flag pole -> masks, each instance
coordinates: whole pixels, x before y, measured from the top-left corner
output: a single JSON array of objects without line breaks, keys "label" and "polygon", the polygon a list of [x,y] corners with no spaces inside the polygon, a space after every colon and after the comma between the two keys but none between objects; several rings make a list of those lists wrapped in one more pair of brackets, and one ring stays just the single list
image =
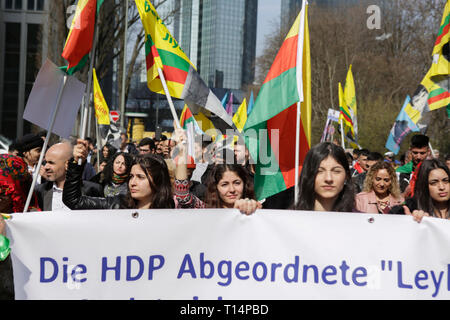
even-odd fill
[{"label": "flag pole", "polygon": [[82,125],[82,129],[80,133],[80,137],[81,139],[85,139],[86,135],[86,130],[88,111],[90,104],[92,80],[92,75],[95,57],[97,40],[98,36],[98,24],[96,23],[94,31],[94,41],[92,49],[88,75],[88,81],[84,102],[84,107],[83,105],[84,111]]},{"label": "flag pole", "polygon": [[127,41],[128,19],[128,0],[126,0],[125,5],[125,19],[124,40],[123,58],[122,79],[122,86],[121,97],[120,112],[121,110],[120,124],[121,128],[124,128],[125,108],[125,90],[126,68],[126,53]]},{"label": "flag pole", "polygon": [[[80,139],[85,139],[86,135],[87,118],[88,114],[88,109],[90,105],[91,96],[92,76],[96,50],[96,46],[98,37],[98,24],[96,20],[94,31],[94,40],[92,48],[88,76],[88,82],[83,104],[83,114],[82,112],[83,117],[81,125]],[[79,158],[78,164],[81,165],[83,159]]]},{"label": "flag pole", "polygon": [[341,136],[341,141],[342,147],[345,151],[344,133],[342,121],[342,117],[340,120]]},{"label": "flag pole", "polygon": [[297,206],[299,199],[299,163],[300,159],[299,155],[300,149],[300,121],[301,113],[300,102],[297,102],[297,108],[296,129],[296,140],[295,161],[295,191],[294,200],[295,206]]},{"label": "flag pole", "polygon": [[47,129],[47,133],[46,138],[44,142],[37,166],[33,176],[32,184],[29,191],[23,212],[27,212],[29,207],[34,190],[43,160],[53,128],[56,117],[60,104],[63,92],[68,78],[68,74],[65,74],[62,82],[60,85],[55,106],[54,106],[50,120]]},{"label": "flag pole", "polygon": [[431,151],[431,153],[434,159],[435,157],[435,153],[430,142],[429,143],[429,147]]},{"label": "flag pole", "polygon": [[100,170],[100,146],[99,131],[99,127],[98,122],[96,116],[95,118],[96,132],[96,136],[97,154],[97,174]]},{"label": "flag pole", "polygon": [[161,69],[158,66],[158,73],[162,84],[164,89],[165,94],[169,104],[172,115],[176,124],[177,128],[181,128],[181,126],[174,107],[173,102],[168,89],[164,75]]}]

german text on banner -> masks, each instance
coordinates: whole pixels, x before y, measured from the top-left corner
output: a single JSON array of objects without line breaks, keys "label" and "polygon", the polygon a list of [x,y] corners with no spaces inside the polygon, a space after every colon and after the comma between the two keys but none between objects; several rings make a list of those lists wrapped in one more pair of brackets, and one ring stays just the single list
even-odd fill
[{"label": "german text on banner", "polygon": [[214,209],[180,210],[115,210],[16,214],[7,222],[7,234],[11,241],[11,250],[14,273],[16,299],[173,299],[198,300],[264,299],[450,299],[450,221],[427,217],[419,224],[410,216],[394,216],[351,213],[327,213],[273,210],[258,210],[254,215],[246,216],[235,210]]}]

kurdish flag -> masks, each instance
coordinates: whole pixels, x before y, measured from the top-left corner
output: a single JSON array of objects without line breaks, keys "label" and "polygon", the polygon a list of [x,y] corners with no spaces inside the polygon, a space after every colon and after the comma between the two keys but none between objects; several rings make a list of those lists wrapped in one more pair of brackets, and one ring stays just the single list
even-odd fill
[{"label": "kurdish flag", "polygon": [[188,146],[187,144],[187,155],[195,159],[195,138],[196,134],[202,134],[196,121],[189,109],[187,105],[185,105],[182,111],[180,118],[180,126],[186,131],[187,139]]},{"label": "kurdish flag", "polygon": [[95,115],[97,119],[98,124],[101,125],[110,125],[109,110],[109,109],[105,100],[99,84],[98,81],[95,68],[93,68],[93,89],[94,101]]},{"label": "kurdish flag", "polygon": [[243,129],[247,120],[247,106],[246,99],[244,98],[242,103],[238,109],[237,110],[232,119],[236,127],[239,131],[240,132],[242,132]]},{"label": "kurdish flag", "polygon": [[168,30],[159,16],[151,2],[147,0],[135,0],[145,32],[145,48],[147,71],[147,78],[148,86],[151,91],[163,94],[165,93],[159,76],[158,69],[164,74],[169,92],[171,96],[185,101],[194,117],[201,114],[201,121],[198,125],[202,125],[202,131],[206,132],[206,127],[212,126],[217,129],[223,131],[227,129],[234,129],[232,118],[227,114],[218,98],[212,92],[201,78],[188,58]]},{"label": "kurdish flag", "polygon": [[435,45],[433,49],[433,63],[431,67],[429,80],[432,82],[429,86],[428,106],[431,111],[439,108],[450,106],[450,51],[449,47],[450,35],[450,1],[447,1]]},{"label": "kurdish flag", "polygon": [[436,54],[440,54],[444,45],[449,42],[450,38],[450,1],[447,0],[444,10],[444,13],[441,22],[440,28],[438,34],[432,54],[434,55]]},{"label": "kurdish flag", "polygon": [[303,7],[289,32],[274,61],[256,99],[253,109],[248,118],[244,129],[248,147],[253,161],[256,165],[255,180],[255,191],[257,199],[263,199],[294,186],[295,182],[295,166],[297,103],[301,106],[300,150],[299,155],[301,164],[310,148],[311,142],[311,80],[309,36],[306,0],[303,0]]},{"label": "kurdish flag", "polygon": [[67,72],[68,74],[72,74],[82,69],[88,60],[88,55],[91,50],[93,41],[97,6],[102,4],[103,0],[97,4],[97,0],[79,0],[69,33],[63,50],[62,57],[68,61]]},{"label": "kurdish flag", "polygon": [[352,118],[347,105],[345,101],[344,93],[340,81],[339,84],[339,90],[338,94],[339,100],[339,108],[340,112],[339,121],[341,121],[342,120],[344,125],[350,129],[352,134],[354,135],[354,131]]},{"label": "kurdish flag", "polygon": [[352,72],[352,65],[350,65],[347,75],[344,91],[345,101],[348,107],[348,111],[349,111],[352,119],[354,136],[356,142],[357,135],[358,133],[357,118],[357,111],[356,96],[354,80]]},{"label": "kurdish flag", "polygon": [[347,104],[344,92],[342,88],[341,83],[339,83],[339,90],[338,94],[339,98],[339,108],[340,112],[339,117],[339,122],[343,121],[342,122],[343,132],[344,137],[349,143],[353,148],[360,148],[356,141],[356,137],[354,124],[351,110]]}]

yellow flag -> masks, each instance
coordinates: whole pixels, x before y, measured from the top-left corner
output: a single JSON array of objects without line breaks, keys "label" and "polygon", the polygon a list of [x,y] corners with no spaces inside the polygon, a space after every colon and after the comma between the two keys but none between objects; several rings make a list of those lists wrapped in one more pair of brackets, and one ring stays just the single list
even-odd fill
[{"label": "yellow flag", "polygon": [[94,100],[95,114],[99,125],[110,125],[109,110],[103,95],[97,79],[95,68],[93,70],[93,88]]},{"label": "yellow flag", "polygon": [[339,83],[339,106],[340,112],[339,121],[341,121],[342,119],[343,124],[351,130],[353,137],[354,135],[354,131],[352,119],[347,105],[345,99],[342,87],[340,81]]},{"label": "yellow flag", "polygon": [[233,122],[236,126],[240,133],[243,129],[247,120],[247,107],[246,100],[245,97],[242,103],[238,109],[233,117]]},{"label": "yellow flag", "polygon": [[171,96],[178,98],[182,98],[183,90],[191,67],[195,69],[188,57],[183,51],[176,40],[172,36],[157,12],[150,0],[135,0],[136,5],[145,31],[145,50],[147,70],[147,76],[148,86],[151,91],[163,94],[165,93],[159,76],[158,69],[162,70],[164,74],[167,86]]},{"label": "yellow flag", "polygon": [[348,107],[348,110],[350,113],[352,120],[354,132],[356,137],[358,133],[357,118],[357,110],[356,95],[353,75],[352,72],[352,65],[350,65],[347,75],[344,91],[345,101]]},{"label": "yellow flag", "polygon": [[433,49],[432,55],[439,54],[441,53],[442,49],[442,48],[446,43],[450,41],[450,1],[447,1],[442,18],[440,27],[435,45]]}]

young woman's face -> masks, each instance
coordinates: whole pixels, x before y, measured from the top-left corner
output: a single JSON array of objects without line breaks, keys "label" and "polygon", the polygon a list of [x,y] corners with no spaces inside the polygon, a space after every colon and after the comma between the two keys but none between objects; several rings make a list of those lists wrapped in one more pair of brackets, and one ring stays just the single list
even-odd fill
[{"label": "young woman's face", "polygon": [[113,169],[114,173],[118,175],[122,175],[126,173],[126,165],[124,157],[121,155],[120,155],[116,157],[113,164]]},{"label": "young woman's face", "polygon": [[149,181],[146,174],[140,165],[136,165],[138,164],[132,166],[130,174],[129,184],[129,188],[132,198],[138,201],[144,200],[150,197],[151,193],[151,189]]},{"label": "young woman's face", "polygon": [[390,189],[392,182],[391,178],[387,170],[385,169],[381,169],[377,171],[377,172],[373,177],[372,186],[373,184],[373,189],[377,195],[385,195]]},{"label": "young woman's face", "polygon": [[102,152],[104,158],[107,158],[108,156],[108,154],[109,152],[107,147],[103,147]]},{"label": "young woman's face", "polygon": [[315,181],[314,191],[318,200],[322,199],[327,200],[336,199],[340,193],[343,189],[346,178],[346,172],[343,166],[336,161],[333,157],[329,156],[322,161],[319,166]]},{"label": "young woman's face", "polygon": [[429,190],[430,195],[433,200],[437,202],[447,202],[450,198],[450,190],[449,177],[444,170],[439,168],[440,169],[435,169],[430,171],[428,180]]},{"label": "young woman's face", "polygon": [[244,183],[242,179],[234,172],[230,171],[225,171],[221,179],[217,184],[217,188],[220,198],[224,204],[228,207],[232,207],[236,201],[242,198],[244,187]]}]

